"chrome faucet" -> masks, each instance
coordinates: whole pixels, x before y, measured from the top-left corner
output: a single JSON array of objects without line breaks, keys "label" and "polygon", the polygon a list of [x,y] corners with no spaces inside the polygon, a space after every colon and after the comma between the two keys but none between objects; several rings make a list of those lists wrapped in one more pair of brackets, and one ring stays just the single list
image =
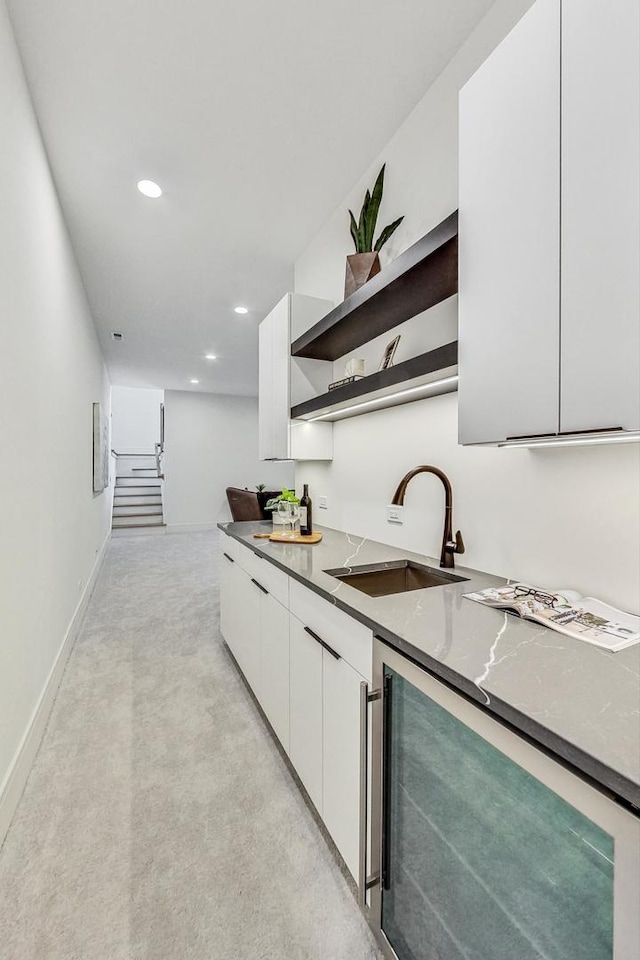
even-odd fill
[{"label": "chrome faucet", "polygon": [[452,533],[452,503],[453,497],[451,484],[447,476],[437,467],[426,465],[421,465],[410,471],[401,481],[397,488],[392,501],[393,505],[403,506],[406,489],[413,477],[421,473],[431,473],[437,476],[442,482],[445,489],[445,514],[443,538],[440,560],[440,567],[447,568],[454,568],[454,553],[463,554],[465,549],[463,540],[459,529],[456,533],[454,541]]}]

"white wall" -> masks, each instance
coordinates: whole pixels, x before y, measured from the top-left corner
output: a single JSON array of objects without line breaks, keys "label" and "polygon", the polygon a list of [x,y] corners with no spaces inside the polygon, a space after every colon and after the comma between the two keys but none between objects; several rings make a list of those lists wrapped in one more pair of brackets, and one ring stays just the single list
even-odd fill
[{"label": "white wall", "polygon": [[119,453],[155,453],[154,444],[160,441],[160,407],[164,398],[164,390],[113,386],[111,394],[112,426],[112,446]]},{"label": "white wall", "polygon": [[228,485],[254,489],[257,484],[264,483],[269,490],[293,485],[294,469],[292,462],[262,462],[258,460],[257,398],[184,391],[165,391],[165,473],[164,496],[165,518],[170,530],[172,525],[210,523],[230,519],[225,490]]},{"label": "white wall", "polygon": [[[318,522],[438,557],[444,516],[442,488],[435,478],[424,476],[414,480],[407,494],[404,526],[387,524],[384,512],[402,475],[421,463],[436,464],[450,476],[454,490],[454,524],[462,530],[468,553],[458,561],[500,575],[531,580],[545,587],[571,587],[640,613],[640,451],[636,445],[574,447],[534,451],[464,448],[457,445],[457,396],[449,395],[370,414],[334,424],[334,462],[297,465],[296,483],[309,482],[315,503],[322,494],[329,498],[329,510],[314,513]],[[381,163],[387,161],[387,181],[380,223],[405,213],[405,220],[386,248],[388,257],[393,258],[457,207],[457,96],[459,89],[530,5],[530,0],[499,0],[341,205],[298,260],[295,267],[295,291],[336,300],[342,299],[345,254],[351,251],[346,208],[359,208],[366,187],[371,185]],[[456,298],[438,308],[438,324],[447,330],[456,308]]]},{"label": "white wall", "polygon": [[92,401],[102,401],[109,410],[108,379],[19,62],[4,3],[0,0],[0,239],[2,339],[0,349],[0,843],[18,798],[43,726],[55,682],[44,691],[56,661],[66,635],[109,531],[110,495],[92,493]]}]

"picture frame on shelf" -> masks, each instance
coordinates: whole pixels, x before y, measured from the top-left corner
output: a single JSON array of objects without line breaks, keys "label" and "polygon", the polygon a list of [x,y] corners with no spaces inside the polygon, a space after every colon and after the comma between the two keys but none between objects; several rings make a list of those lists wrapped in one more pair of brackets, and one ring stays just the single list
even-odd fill
[{"label": "picture frame on shelf", "polygon": [[393,365],[393,359],[402,335],[398,335],[386,346],[379,369],[380,371],[388,369],[389,367]]}]

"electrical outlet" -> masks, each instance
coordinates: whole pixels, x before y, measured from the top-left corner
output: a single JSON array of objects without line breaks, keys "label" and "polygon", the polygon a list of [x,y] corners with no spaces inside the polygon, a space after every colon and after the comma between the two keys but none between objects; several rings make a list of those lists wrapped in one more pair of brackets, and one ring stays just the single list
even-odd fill
[{"label": "electrical outlet", "polygon": [[318,499],[318,505],[319,509],[328,509],[328,500],[327,496],[320,496]]},{"label": "electrical outlet", "polygon": [[387,505],[387,521],[392,523],[403,524],[403,507],[398,505]]}]

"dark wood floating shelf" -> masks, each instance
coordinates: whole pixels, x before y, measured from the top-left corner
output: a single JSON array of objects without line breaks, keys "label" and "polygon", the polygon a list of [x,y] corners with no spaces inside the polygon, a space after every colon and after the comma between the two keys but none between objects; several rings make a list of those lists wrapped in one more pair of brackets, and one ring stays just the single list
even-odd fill
[{"label": "dark wood floating shelf", "polygon": [[292,356],[333,361],[416,315],[457,293],[458,287],[458,215],[456,211],[404,252],[361,288],[336,307],[294,342],[291,349]]},{"label": "dark wood floating shelf", "polygon": [[361,398],[365,399],[373,394],[378,395],[382,403],[385,390],[397,385],[404,384],[453,367],[457,364],[458,350],[458,342],[454,341],[386,369],[353,382],[299,404],[291,408],[291,418],[296,419],[304,419],[315,413],[337,407]]}]

